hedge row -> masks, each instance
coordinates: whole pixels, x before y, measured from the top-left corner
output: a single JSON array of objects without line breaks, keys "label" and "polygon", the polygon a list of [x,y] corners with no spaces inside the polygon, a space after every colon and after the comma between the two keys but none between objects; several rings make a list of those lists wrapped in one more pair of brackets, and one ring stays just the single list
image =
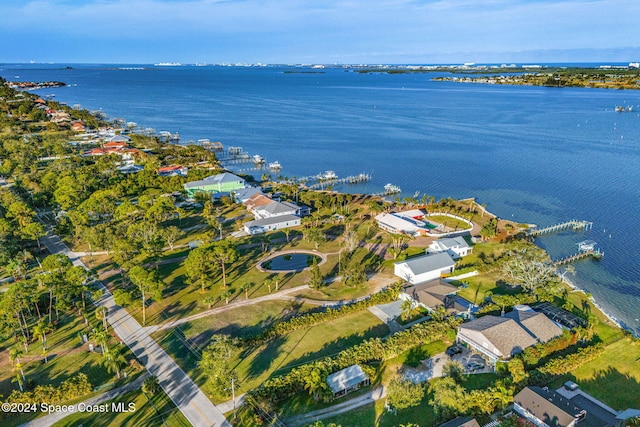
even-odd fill
[{"label": "hedge row", "polygon": [[39,404],[43,403],[50,404],[58,404],[65,401],[72,400],[85,395],[92,391],[92,387],[88,379],[87,375],[83,373],[79,374],[62,382],[57,388],[50,385],[38,386],[32,391],[23,392],[15,390],[10,394],[6,400],[7,403]]},{"label": "hedge row", "polygon": [[562,375],[574,370],[582,365],[599,357],[604,351],[605,347],[603,343],[598,343],[588,347],[581,348],[576,352],[560,358],[553,359],[538,369],[539,372],[546,375]]},{"label": "hedge row", "polygon": [[369,307],[381,304],[389,303],[396,300],[401,290],[401,283],[397,283],[364,299],[336,308],[330,308],[324,311],[313,312],[304,314],[276,323],[263,331],[260,335],[245,339],[245,344],[252,345],[258,345],[275,337],[285,335],[294,331],[339,318],[348,314],[364,310]]},{"label": "hedge row", "polygon": [[327,357],[295,368],[287,374],[267,380],[262,386],[249,392],[247,396],[252,402],[268,408],[280,401],[291,397],[304,390],[322,389],[326,387],[326,379],[327,375],[355,364],[364,364],[376,361],[383,361],[391,359],[408,350],[419,345],[446,338],[448,332],[455,329],[461,322],[461,320],[450,317],[442,321],[417,324],[409,329],[393,334],[388,339],[372,338],[342,351],[333,357]]}]

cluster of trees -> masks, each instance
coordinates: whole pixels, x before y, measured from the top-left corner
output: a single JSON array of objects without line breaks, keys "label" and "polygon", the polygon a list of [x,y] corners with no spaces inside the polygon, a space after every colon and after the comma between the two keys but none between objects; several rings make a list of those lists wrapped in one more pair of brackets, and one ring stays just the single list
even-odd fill
[{"label": "cluster of trees", "polygon": [[36,386],[33,391],[20,391],[14,389],[4,402],[12,403],[35,404],[45,403],[53,405],[81,397],[91,392],[92,386],[88,379],[87,374],[80,373],[64,381],[57,387],[50,385],[44,385]]},{"label": "cluster of trees", "polygon": [[216,274],[221,274],[223,284],[223,288],[227,288],[226,275],[226,269],[228,265],[236,261],[239,255],[234,242],[230,240],[220,240],[192,249],[183,263],[188,280],[192,284],[200,286],[201,292],[205,292],[205,288],[213,281]]},{"label": "cluster of trees", "polygon": [[458,382],[452,376],[447,376],[433,380],[428,387],[432,397],[429,402],[433,407],[440,420],[447,420],[463,414],[477,415],[490,414],[500,409],[504,409],[513,399],[514,388],[503,381],[499,380],[493,385],[485,389],[468,391]]}]

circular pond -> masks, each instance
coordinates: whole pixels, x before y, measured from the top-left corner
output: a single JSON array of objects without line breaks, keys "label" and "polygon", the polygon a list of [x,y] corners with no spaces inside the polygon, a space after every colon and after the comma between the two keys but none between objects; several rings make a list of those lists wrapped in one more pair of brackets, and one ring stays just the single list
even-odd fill
[{"label": "circular pond", "polygon": [[312,253],[306,252],[296,252],[294,253],[286,253],[272,257],[261,263],[260,267],[265,270],[274,271],[301,271],[311,266],[314,259],[319,263],[323,260],[321,257]]}]

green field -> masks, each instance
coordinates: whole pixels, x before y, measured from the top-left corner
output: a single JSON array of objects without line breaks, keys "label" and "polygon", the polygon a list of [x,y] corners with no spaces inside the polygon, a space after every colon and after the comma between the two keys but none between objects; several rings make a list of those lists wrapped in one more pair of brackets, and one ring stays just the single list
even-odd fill
[{"label": "green field", "polygon": [[[260,385],[263,381],[272,376],[284,374],[296,366],[323,357],[331,355],[371,337],[381,337],[387,335],[389,328],[367,310],[352,314],[302,330],[295,331],[284,336],[276,338],[261,346],[238,355],[231,365],[237,371],[240,381],[239,392],[245,392]],[[158,341],[165,349],[196,382],[207,390],[205,378],[196,367],[197,356],[186,350],[185,344],[175,335],[169,332],[162,332]],[[226,400],[226,397],[210,395],[217,401]],[[193,331],[201,329],[197,326]],[[201,343],[206,347],[206,342]]]}]

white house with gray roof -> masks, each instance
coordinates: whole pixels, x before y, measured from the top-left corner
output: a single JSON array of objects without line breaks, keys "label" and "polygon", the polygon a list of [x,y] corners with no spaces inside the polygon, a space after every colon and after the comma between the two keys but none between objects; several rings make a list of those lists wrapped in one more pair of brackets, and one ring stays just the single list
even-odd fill
[{"label": "white house with gray roof", "polygon": [[283,202],[273,201],[265,205],[255,207],[252,212],[256,220],[277,217],[277,216],[290,215],[300,216],[300,207],[292,203],[288,202]]},{"label": "white house with gray roof", "polygon": [[394,274],[399,277],[414,285],[420,283],[425,282],[445,276],[453,272],[455,268],[455,262],[447,252],[443,252],[435,254],[430,254],[412,258],[394,264]]},{"label": "white house with gray roof", "polygon": [[353,365],[329,375],[327,378],[327,383],[332,391],[334,396],[334,398],[343,396],[362,387],[369,385],[370,381],[366,374],[359,365]]},{"label": "white house with gray roof", "polygon": [[250,221],[244,224],[244,229],[249,235],[260,234],[275,230],[297,226],[301,225],[301,221],[300,217],[293,215],[282,215],[278,216]]},{"label": "white house with gray roof", "polygon": [[472,253],[472,248],[463,237],[459,236],[458,237],[448,238],[443,238],[435,241],[427,248],[426,253],[434,253],[447,252],[454,259],[458,259]]}]

